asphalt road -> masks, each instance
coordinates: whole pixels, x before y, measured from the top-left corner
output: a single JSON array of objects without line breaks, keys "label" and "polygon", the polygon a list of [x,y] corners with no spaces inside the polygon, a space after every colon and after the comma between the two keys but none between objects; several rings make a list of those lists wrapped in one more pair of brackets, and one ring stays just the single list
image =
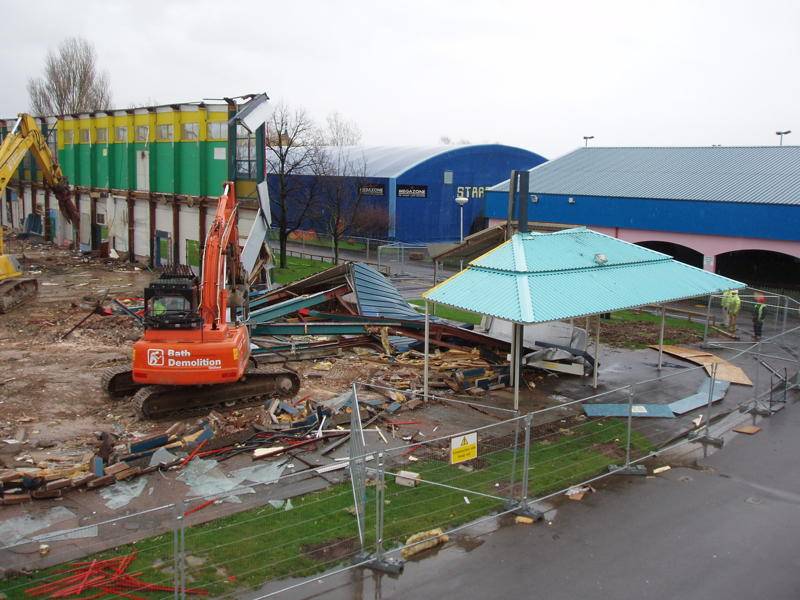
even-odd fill
[{"label": "asphalt road", "polygon": [[800,406],[791,406],[760,423],[764,430],[752,436],[737,434],[722,450],[701,461],[702,469],[674,468],[656,477],[609,480],[581,502],[564,501],[548,515],[553,521],[530,526],[492,524],[494,531],[474,532],[478,544],[450,544],[434,556],[407,563],[405,572],[398,579],[359,570],[319,580],[278,596],[282,598],[402,599],[415,598],[466,598],[627,599],[744,599],[795,600],[800,598],[800,419]]}]

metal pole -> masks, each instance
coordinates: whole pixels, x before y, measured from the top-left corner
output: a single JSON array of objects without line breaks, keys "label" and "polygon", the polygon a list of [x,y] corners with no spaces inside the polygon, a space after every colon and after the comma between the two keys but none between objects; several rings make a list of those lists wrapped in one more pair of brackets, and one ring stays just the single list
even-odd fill
[{"label": "metal pole", "polygon": [[663,348],[664,341],[665,321],[665,316],[666,308],[662,304],[661,309],[661,317],[659,339],[658,371],[660,372],[662,370]]},{"label": "metal pole", "polygon": [[595,344],[595,362],[593,372],[593,388],[596,390],[598,386],[598,376],[600,352],[600,315],[597,315],[596,335]]},{"label": "metal pole", "polygon": [[437,283],[438,267],[438,261],[434,260],[433,268],[433,283],[434,287]]},{"label": "metal pole", "polygon": [[[758,400],[758,391],[760,379],[760,354],[761,342],[759,341],[756,345],[754,351],[755,366],[756,368],[754,380],[753,391],[753,398],[755,404]],[[754,420],[755,418],[755,411],[754,413]]]},{"label": "metal pole", "polygon": [[632,407],[634,395],[634,386],[630,386],[628,390],[628,401],[627,424],[626,454],[626,467],[630,467],[631,461],[631,449],[632,427]]},{"label": "metal pole", "polygon": [[464,236],[463,235],[463,209],[464,209],[463,205],[460,205],[460,242],[463,243]]},{"label": "metal pole", "polygon": [[704,328],[703,341],[704,345],[707,341],[709,325],[711,309],[713,294],[709,294],[709,298],[708,298],[706,318]]},{"label": "metal pole", "polygon": [[381,562],[383,555],[384,495],[384,474],[383,453],[379,451],[377,459],[376,500],[376,561]]},{"label": "metal pole", "polygon": [[787,318],[789,307],[789,297],[785,295],[783,297],[784,302],[783,303],[783,309],[782,328],[781,332],[785,334],[787,322]]},{"label": "metal pole", "polygon": [[514,432],[514,441],[512,465],[510,478],[509,497],[513,500],[515,492],[516,469],[518,457],[519,427],[519,412],[515,413]]},{"label": "metal pole", "polygon": [[531,432],[533,417],[533,413],[528,413],[525,418],[525,441],[523,461],[522,486],[521,495],[521,503],[525,505],[529,496],[528,488],[529,484],[530,455],[531,453]]},{"label": "metal pole", "polygon": [[180,523],[180,550],[179,554],[180,560],[180,596],[181,600],[186,600],[186,554],[185,537],[186,527],[183,508],[184,506],[183,502],[180,503],[181,508]]},{"label": "metal pole", "polygon": [[177,502],[173,507],[174,518],[173,527],[173,583],[174,591],[173,596],[174,600],[179,600],[180,580],[179,542],[179,538],[180,522],[182,518],[182,512],[179,508],[179,504]]},{"label": "metal pole", "polygon": [[514,410],[519,411],[520,368],[520,339],[519,331],[522,326],[514,322],[513,326],[512,337],[511,359],[512,363],[513,391],[513,396]]},{"label": "metal pole", "polygon": [[425,319],[424,324],[424,391],[423,396],[424,402],[427,402],[429,398],[429,341],[430,331],[429,308],[429,303],[427,299],[424,302],[424,309],[425,307],[424,315]]},{"label": "metal pole", "polygon": [[712,363],[710,377],[710,383],[708,397],[707,411],[705,435],[706,438],[710,438],[710,427],[711,413],[717,368],[717,363]]},{"label": "metal pole", "polygon": [[366,256],[365,260],[367,261],[369,260],[370,242],[370,238],[366,238]]}]

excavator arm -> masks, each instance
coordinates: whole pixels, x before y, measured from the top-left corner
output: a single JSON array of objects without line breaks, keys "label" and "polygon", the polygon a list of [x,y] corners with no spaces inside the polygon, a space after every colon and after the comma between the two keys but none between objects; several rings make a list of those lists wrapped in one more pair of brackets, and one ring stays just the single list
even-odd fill
[{"label": "excavator arm", "polygon": [[233,182],[226,182],[218,203],[216,214],[209,231],[204,249],[201,288],[200,314],[205,324],[217,329],[221,323],[225,321],[230,291],[229,287],[234,287],[243,283],[245,279],[240,257],[238,228],[236,214],[238,206]]},{"label": "excavator arm", "polygon": [[70,223],[77,223],[79,216],[77,209],[72,200],[68,182],[46,142],[33,117],[24,113],[19,115],[18,119],[13,129],[5,138],[0,146],[0,195],[3,194],[11,178],[29,150],[43,174],[45,183],[56,196],[61,211]]}]

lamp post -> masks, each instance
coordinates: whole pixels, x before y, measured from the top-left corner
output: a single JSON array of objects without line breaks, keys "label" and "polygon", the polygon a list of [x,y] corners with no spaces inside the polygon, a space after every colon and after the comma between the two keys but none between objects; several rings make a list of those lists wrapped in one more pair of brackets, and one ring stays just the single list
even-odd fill
[{"label": "lamp post", "polygon": [[463,215],[464,207],[468,202],[469,199],[467,197],[459,196],[455,198],[455,202],[458,204],[460,211],[460,242],[463,242],[464,236],[463,234],[464,230],[464,222]]},{"label": "lamp post", "polygon": [[774,132],[779,136],[780,140],[779,145],[782,146],[783,144],[783,136],[791,133],[791,130],[786,130],[784,131],[778,131]]},{"label": "lamp post", "polygon": [[585,147],[588,147],[588,141],[594,139],[594,136],[583,136],[584,144],[585,142]]}]

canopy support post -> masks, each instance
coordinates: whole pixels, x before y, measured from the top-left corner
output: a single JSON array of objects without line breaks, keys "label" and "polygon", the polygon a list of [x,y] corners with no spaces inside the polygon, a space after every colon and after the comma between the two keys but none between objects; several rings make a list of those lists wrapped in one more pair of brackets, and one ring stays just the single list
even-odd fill
[{"label": "canopy support post", "polygon": [[429,341],[430,331],[429,308],[429,301],[425,298],[424,305],[424,382],[423,399],[427,404],[429,397],[429,351],[430,345]]},{"label": "canopy support post", "polygon": [[521,351],[523,327],[521,324],[513,323],[511,355],[511,372],[513,384],[513,396],[514,410],[519,411],[519,397],[521,373]]},{"label": "canopy support post", "polygon": [[596,330],[595,345],[595,362],[593,372],[593,389],[597,390],[598,384],[598,373],[600,361],[600,316],[598,313],[597,318]]}]

